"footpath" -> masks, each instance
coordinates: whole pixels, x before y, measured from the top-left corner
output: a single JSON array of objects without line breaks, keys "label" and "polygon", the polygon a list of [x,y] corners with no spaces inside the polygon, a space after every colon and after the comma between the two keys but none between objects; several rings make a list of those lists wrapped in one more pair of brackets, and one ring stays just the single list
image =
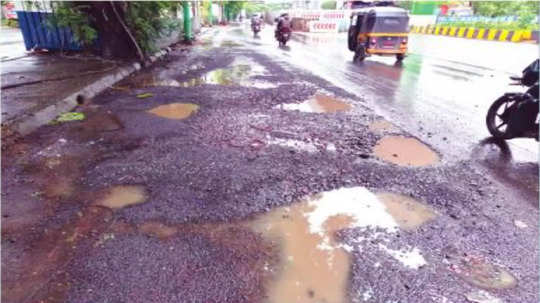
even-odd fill
[{"label": "footpath", "polygon": [[[140,62],[128,62],[104,60],[100,58],[78,54],[69,56],[56,53],[26,51],[24,45],[21,33],[18,29],[1,28],[0,51],[2,57],[0,63],[0,71],[1,87],[0,94],[2,114],[1,118],[2,134],[2,140],[23,136],[54,119],[60,114],[71,111],[78,105],[78,101],[91,98],[138,70],[142,67]],[[172,50],[168,47],[164,47],[149,58],[143,65],[149,65],[165,56]],[[161,46],[165,43],[170,45],[180,41],[176,38],[160,41]]]}]

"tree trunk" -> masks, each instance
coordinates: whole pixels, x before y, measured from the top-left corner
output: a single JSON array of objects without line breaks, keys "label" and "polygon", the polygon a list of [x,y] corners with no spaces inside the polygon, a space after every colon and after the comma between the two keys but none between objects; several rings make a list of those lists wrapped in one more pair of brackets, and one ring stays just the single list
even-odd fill
[{"label": "tree trunk", "polygon": [[[119,21],[114,12],[110,2],[89,1],[83,2],[74,2],[74,5],[81,6],[81,10],[85,12],[90,16],[91,24],[98,32],[99,42],[102,56],[108,58],[135,59],[139,57],[137,49],[129,35]],[[116,2],[115,6],[120,17],[125,20],[125,12],[127,8],[127,3],[121,2]]]}]

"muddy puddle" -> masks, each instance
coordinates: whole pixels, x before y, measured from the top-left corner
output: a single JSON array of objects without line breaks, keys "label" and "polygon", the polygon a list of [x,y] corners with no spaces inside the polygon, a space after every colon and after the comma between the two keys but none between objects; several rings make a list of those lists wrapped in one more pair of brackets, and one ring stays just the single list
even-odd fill
[{"label": "muddy puddle", "polygon": [[385,206],[388,212],[396,221],[400,228],[407,230],[413,230],[423,224],[436,218],[437,214],[435,211],[426,205],[410,197],[404,195],[385,192],[387,193],[378,193],[377,196],[379,199]]},{"label": "muddy puddle", "polygon": [[[395,212],[401,207],[394,206],[403,202],[381,202],[378,196],[363,187],[353,187],[334,190],[308,197],[290,206],[275,209],[257,218],[251,225],[254,230],[280,247],[280,262],[273,278],[268,285],[268,302],[346,302],[349,272],[351,262],[349,253],[354,249],[350,244],[341,243],[336,237],[336,232],[344,229],[353,228],[379,230],[376,236],[383,238],[379,247],[373,248],[389,255],[404,266],[415,269],[427,264],[418,248],[391,249],[386,246],[385,236],[389,236],[398,231],[403,224],[406,229],[426,221],[418,219],[406,221],[401,217],[394,218]],[[387,208],[387,204],[392,206],[392,209]],[[399,224],[400,220],[407,223]],[[359,243],[365,239],[358,239]],[[416,208],[421,208],[415,204]]]},{"label": "muddy puddle", "polygon": [[329,95],[323,94],[315,94],[313,97],[301,103],[280,104],[277,108],[285,110],[297,110],[302,112],[315,113],[332,113],[337,112],[348,111],[352,109],[351,105],[339,99]]},{"label": "muddy puddle", "polygon": [[426,145],[414,138],[398,136],[387,136],[379,140],[373,150],[373,152],[378,158],[391,163],[403,166],[426,166],[435,164],[439,162],[439,158],[438,154]]},{"label": "muddy puddle", "polygon": [[115,186],[107,190],[103,198],[95,203],[98,205],[107,207],[113,209],[117,209],[145,202],[147,198],[147,193],[145,188],[141,186],[131,185],[121,185],[119,186]]},{"label": "muddy puddle", "polygon": [[[142,88],[159,86],[180,87],[192,87],[206,84],[221,85],[236,85],[259,88],[276,88],[277,84],[253,78],[257,76],[264,76],[269,74],[266,68],[252,59],[247,57],[237,57],[229,66],[208,71],[200,76],[187,80],[179,80],[171,77],[165,74],[153,73],[142,74],[132,79],[123,86],[116,86],[115,89],[128,90],[131,88]],[[187,70],[182,72],[184,74],[204,68],[204,66],[195,64]]]},{"label": "muddy puddle", "polygon": [[178,120],[185,119],[189,117],[199,109],[198,105],[190,103],[170,103],[172,104],[161,105],[154,108],[148,111],[148,112],[163,118]]},{"label": "muddy puddle", "polygon": [[458,276],[469,283],[478,287],[486,289],[505,289],[514,287],[517,283],[516,279],[510,272],[499,266],[491,263],[483,257],[478,255],[464,255],[450,254],[450,264],[449,269]]}]

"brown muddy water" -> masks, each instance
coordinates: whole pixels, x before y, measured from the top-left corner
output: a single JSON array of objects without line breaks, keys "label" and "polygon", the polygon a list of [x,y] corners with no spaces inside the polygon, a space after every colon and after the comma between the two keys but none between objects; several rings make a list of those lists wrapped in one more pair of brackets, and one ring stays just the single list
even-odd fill
[{"label": "brown muddy water", "polygon": [[403,166],[426,166],[435,164],[439,162],[439,158],[438,154],[426,145],[414,138],[399,136],[386,136],[379,140],[375,146],[372,152],[380,159],[395,164]]},{"label": "brown muddy water", "polygon": [[172,104],[161,105],[154,108],[148,111],[150,113],[164,118],[177,120],[186,119],[198,110],[199,106],[195,104],[189,103],[170,103]]},{"label": "brown muddy water", "polygon": [[302,112],[317,113],[332,113],[339,112],[348,111],[352,109],[351,105],[339,99],[329,95],[317,93],[311,98],[301,103],[292,103],[279,105],[278,108],[285,110],[297,110]]},{"label": "brown muddy water", "polygon": [[413,230],[423,224],[436,218],[437,214],[435,211],[426,205],[419,202],[410,197],[404,195],[386,192],[384,193],[378,193],[377,196],[382,203],[383,203],[390,214],[396,221],[400,228],[407,230]]},{"label": "brown muddy water", "polygon": [[95,203],[101,206],[107,207],[113,209],[117,209],[145,202],[147,198],[147,193],[144,187],[140,186],[132,185],[122,185],[118,186],[115,186],[111,188],[106,192],[104,197],[100,200]]},{"label": "brown muddy water", "polygon": [[[366,228],[382,230],[376,237],[386,237],[401,229],[411,229],[434,218],[434,213],[425,206],[411,198],[395,194],[387,193],[376,195],[361,186],[334,190],[307,197],[292,205],[275,209],[255,219],[250,225],[253,230],[261,234],[268,240],[278,244],[280,248],[280,263],[268,286],[268,302],[325,302],[329,303],[346,302],[349,277],[351,246],[342,243],[334,237],[337,231],[349,228]],[[415,269],[426,263],[418,249],[392,250],[381,244],[381,253],[386,253],[404,265]]]}]

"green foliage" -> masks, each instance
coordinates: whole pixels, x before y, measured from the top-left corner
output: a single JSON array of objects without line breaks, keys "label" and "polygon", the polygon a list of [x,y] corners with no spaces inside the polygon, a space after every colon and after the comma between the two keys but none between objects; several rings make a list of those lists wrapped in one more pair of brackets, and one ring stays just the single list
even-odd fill
[{"label": "green foliage", "polygon": [[327,10],[331,10],[336,9],[336,5],[337,5],[336,1],[329,0],[331,1],[324,1],[321,6],[321,8]]},{"label": "green foliage", "polygon": [[175,29],[182,28],[179,20],[170,17],[170,11],[176,10],[180,4],[180,2],[167,1],[132,1],[127,2],[128,6],[126,17],[127,24],[133,32],[134,36],[141,47],[146,54],[156,51],[155,42],[158,39],[163,35],[169,35]]},{"label": "green foliage", "polygon": [[321,7],[322,9],[331,10],[336,9],[336,5],[337,5],[336,1],[329,0],[331,1],[326,1],[322,3]]},{"label": "green foliage", "polygon": [[90,24],[90,20],[87,14],[82,11],[86,6],[80,5],[75,6],[72,2],[56,2],[54,8],[54,13],[47,21],[48,25],[52,27],[66,27],[71,29],[75,40],[84,46],[91,45],[97,38],[97,32]]},{"label": "green foliage", "polygon": [[536,1],[471,1],[472,6],[474,11],[476,15],[495,17],[499,16],[516,15],[520,16],[523,15],[538,14],[540,3]]},{"label": "green foliage", "polygon": [[250,16],[255,13],[260,13],[267,10],[267,6],[261,3],[258,3],[247,1],[244,7],[247,15]]},{"label": "green foliage", "polygon": [[244,7],[246,3],[246,1],[226,1],[224,5],[224,9],[229,20],[233,18],[240,13],[240,12]]}]

